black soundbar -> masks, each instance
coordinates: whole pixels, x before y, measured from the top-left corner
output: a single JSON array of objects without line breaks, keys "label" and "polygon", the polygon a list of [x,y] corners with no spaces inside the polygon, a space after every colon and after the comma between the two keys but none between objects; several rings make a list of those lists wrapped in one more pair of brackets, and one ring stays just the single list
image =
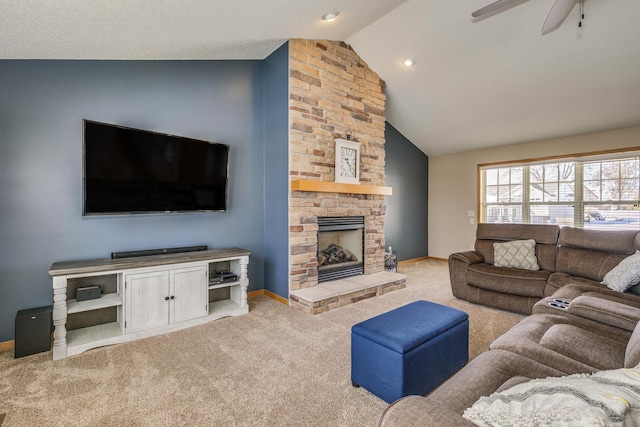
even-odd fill
[{"label": "black soundbar", "polygon": [[191,252],[208,250],[208,245],[199,245],[197,246],[180,247],[168,248],[164,248],[145,250],[130,251],[112,252],[111,255],[111,259],[115,259],[135,257],[157,255]]}]

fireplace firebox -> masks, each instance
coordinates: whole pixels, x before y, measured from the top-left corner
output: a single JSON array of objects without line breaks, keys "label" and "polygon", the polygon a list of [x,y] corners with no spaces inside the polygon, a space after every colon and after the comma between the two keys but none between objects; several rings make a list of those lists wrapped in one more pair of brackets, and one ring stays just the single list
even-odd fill
[{"label": "fireplace firebox", "polygon": [[363,216],[347,216],[343,217],[318,217],[318,283],[364,274],[364,247],[365,225]]}]

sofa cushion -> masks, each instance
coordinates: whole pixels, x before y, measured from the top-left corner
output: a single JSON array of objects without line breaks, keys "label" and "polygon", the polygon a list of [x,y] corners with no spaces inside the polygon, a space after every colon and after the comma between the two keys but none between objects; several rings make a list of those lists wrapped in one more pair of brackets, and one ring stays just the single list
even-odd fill
[{"label": "sofa cushion", "polygon": [[536,271],[504,267],[498,267],[486,264],[473,264],[468,267],[467,272],[467,284],[484,289],[508,294],[542,298],[550,272],[540,270]]},{"label": "sofa cushion", "polygon": [[627,257],[605,275],[601,283],[611,289],[619,292],[623,292],[640,283],[640,251],[636,251],[634,254]]},{"label": "sofa cushion", "polygon": [[540,269],[548,271],[554,271],[556,262],[557,244],[559,229],[556,225],[540,224],[490,224],[482,223],[477,226],[476,235],[475,250],[481,254],[487,264],[494,264],[494,251],[493,244],[516,240],[522,240],[531,239],[536,240],[535,253]]},{"label": "sofa cushion", "polygon": [[[481,396],[487,396],[511,382],[511,386],[515,385],[512,379],[517,377],[542,378],[550,376],[562,376],[564,373],[530,359],[509,351],[499,350],[490,350],[482,353],[473,359],[464,367],[436,389],[428,395],[430,399],[439,402],[459,414],[472,405]],[[422,423],[412,425],[426,425],[428,420],[422,419]]]},{"label": "sofa cushion", "polygon": [[640,319],[640,308],[623,302],[608,298],[604,294],[592,293],[586,293],[571,300],[568,310],[569,313],[583,318],[592,320],[600,324],[608,325],[628,331],[632,332]]},{"label": "sofa cushion", "polygon": [[598,281],[602,281],[605,275],[629,255],[635,253],[635,243],[638,232],[634,230],[589,230],[571,227],[563,227],[560,231],[558,242],[560,247],[557,253],[555,272],[562,272]]},{"label": "sofa cushion", "polygon": [[493,243],[494,253],[494,265],[498,267],[512,267],[536,271],[540,269],[535,253],[535,248],[536,242],[532,239],[526,240],[517,240],[501,243]]},{"label": "sofa cushion", "polygon": [[[571,275],[571,274],[560,272],[551,273],[547,282],[547,287],[545,291],[546,296],[554,295],[555,296],[559,296],[556,292],[563,289],[561,298],[572,298],[590,290],[601,289],[608,289],[599,283],[599,281]],[[564,295],[566,287],[570,287],[571,291]]]},{"label": "sofa cushion", "polygon": [[557,324],[552,326],[545,332],[540,341],[541,346],[597,369],[610,369],[623,367],[626,346],[625,343],[601,334],[584,329],[568,324]]},{"label": "sofa cushion", "polygon": [[499,224],[479,223],[476,230],[476,238],[482,240],[500,240],[505,241],[512,240],[533,239],[539,243],[556,245],[559,233],[559,227],[555,225],[539,224]]},{"label": "sofa cushion", "polygon": [[569,227],[562,227],[559,232],[558,244],[562,247],[568,247],[615,254],[622,254],[629,255],[635,252],[635,239],[638,234],[638,230],[590,230],[581,228]]},{"label": "sofa cushion", "polygon": [[555,272],[560,272],[601,282],[606,274],[630,254],[601,252],[584,249],[568,247],[560,247],[557,253]]},{"label": "sofa cushion", "polygon": [[565,273],[552,273],[549,277],[547,284],[546,295],[552,294],[554,297],[571,300],[583,295],[604,299],[636,307],[640,307],[640,296],[629,291],[622,293],[612,290],[603,285],[598,282],[587,279],[571,276]]},{"label": "sofa cushion", "polygon": [[507,390],[481,398],[464,412],[464,417],[480,426],[501,425],[534,425],[538,426],[561,425],[635,425],[634,421],[640,417],[640,369],[618,369],[609,371],[601,371],[590,375],[579,374],[556,378],[536,379],[513,387]]},{"label": "sofa cushion", "polygon": [[[567,374],[586,372],[593,372],[603,368],[603,364],[599,362],[597,367],[582,360],[578,360],[569,355],[562,353],[562,343],[553,344],[554,339],[564,340],[560,329],[555,333],[547,335],[548,331],[555,326],[564,324],[568,326],[570,319],[562,313],[557,315],[545,314],[533,314],[524,319],[494,341],[490,346],[491,351],[499,349],[510,351],[533,360]],[[620,356],[604,361],[612,364],[604,365],[607,369],[622,367],[626,345],[628,338],[631,334],[626,332],[627,340],[620,339],[614,346]],[[578,338],[583,338],[579,341],[579,346],[583,349],[591,345],[591,338],[581,334]],[[574,345],[578,341],[572,341]]]}]

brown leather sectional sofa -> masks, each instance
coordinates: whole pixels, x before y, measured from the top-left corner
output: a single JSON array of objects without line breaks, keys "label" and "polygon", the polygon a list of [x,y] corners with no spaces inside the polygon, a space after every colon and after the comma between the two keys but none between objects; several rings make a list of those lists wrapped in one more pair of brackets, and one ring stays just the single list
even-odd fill
[{"label": "brown leather sectional sofa", "polygon": [[[455,296],[472,302],[530,315],[492,343],[490,349],[469,362],[466,366],[427,396],[409,396],[390,405],[382,415],[380,426],[438,425],[443,426],[474,426],[461,415],[481,397],[533,379],[624,368],[633,368],[640,364],[640,296],[632,290],[620,292],[608,288],[600,283],[608,272],[640,248],[640,235],[635,231],[600,231],[550,225],[478,224],[475,251],[456,253],[449,257],[451,285]],[[536,242],[535,251],[540,269],[535,271],[493,265],[493,243],[534,238]],[[636,412],[630,417],[640,417],[640,412]]]}]

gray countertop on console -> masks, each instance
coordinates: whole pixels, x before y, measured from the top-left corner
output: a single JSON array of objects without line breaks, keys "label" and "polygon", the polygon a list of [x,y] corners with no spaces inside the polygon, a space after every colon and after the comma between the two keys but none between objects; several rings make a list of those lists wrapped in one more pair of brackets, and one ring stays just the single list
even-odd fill
[{"label": "gray countertop on console", "polygon": [[52,265],[49,271],[50,276],[57,276],[73,274],[83,274],[122,269],[138,268],[175,263],[199,261],[215,258],[226,258],[244,256],[249,256],[251,251],[239,248],[221,248],[202,251],[135,257],[115,259],[99,259],[75,261],[57,262]]}]

